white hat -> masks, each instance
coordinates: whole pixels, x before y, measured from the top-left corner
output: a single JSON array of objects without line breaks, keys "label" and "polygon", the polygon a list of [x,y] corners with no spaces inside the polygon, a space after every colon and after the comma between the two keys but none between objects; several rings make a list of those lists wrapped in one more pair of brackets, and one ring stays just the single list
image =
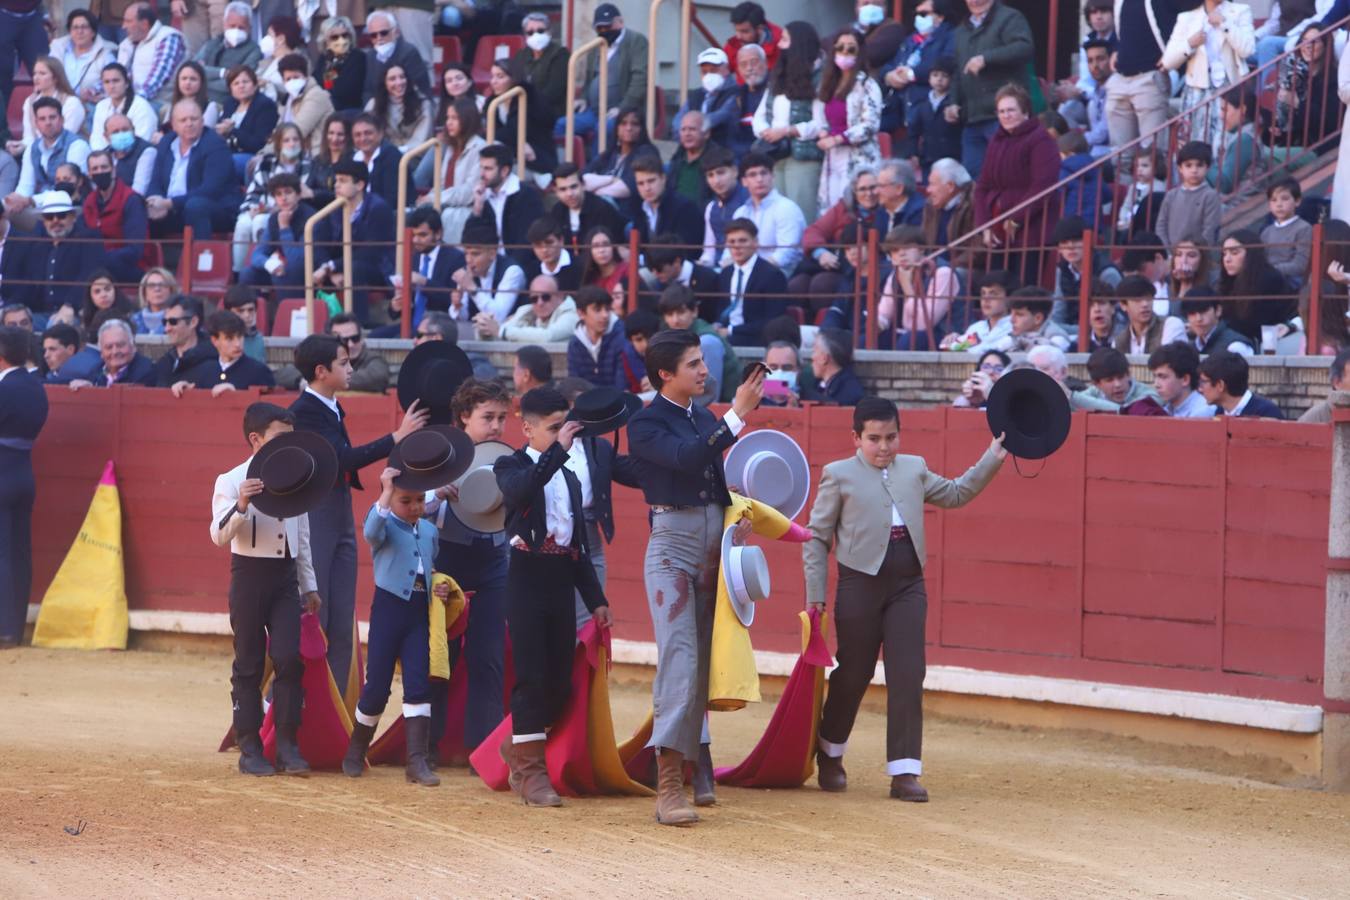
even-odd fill
[{"label": "white hat", "polygon": [[724,51],[718,48],[707,48],[698,55],[697,60],[697,65],[713,65],[722,66],[728,64],[728,59]]},{"label": "white hat", "polygon": [[41,193],[36,199],[40,214],[44,215],[51,214],[64,214],[77,211],[70,196],[67,192],[58,190]]},{"label": "white hat", "polygon": [[773,507],[789,519],[795,518],[804,508],[810,489],[810,468],[806,456],[798,444],[787,434],[773,430],[763,429],[744,434],[727,454],[724,465],[727,483],[738,487],[745,496]]},{"label": "white hat", "polygon": [[770,591],[770,577],[766,559],[761,547],[750,545],[737,546],[733,541],[736,525],[731,525],[724,532],[721,547],[721,563],[722,573],[727,585],[729,598],[736,616],[744,626],[749,627],[753,622],[756,602],[768,598]]}]

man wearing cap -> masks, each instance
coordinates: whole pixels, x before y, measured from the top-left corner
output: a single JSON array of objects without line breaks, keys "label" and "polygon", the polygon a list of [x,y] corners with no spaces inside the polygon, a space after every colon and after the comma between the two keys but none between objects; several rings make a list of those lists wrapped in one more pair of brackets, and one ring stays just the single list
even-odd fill
[{"label": "man wearing cap", "polygon": [[719,549],[724,529],[724,510],[731,504],[721,454],[733,444],[763,395],[763,370],[757,371],[738,388],[729,411],[721,419],[692,400],[703,392],[708,373],[697,336],[687,331],[667,331],[652,337],[646,357],[649,376],[660,394],[649,407],[634,414],[628,425],[631,454],[641,465],[643,494],[651,509],[651,535],[645,556],[644,577],[658,654],[653,689],[654,725],[652,739],[658,762],[657,821],[666,825],[691,825],[699,820],[683,793],[683,763],[697,756],[708,698],[713,611],[718,579]]},{"label": "man wearing cap", "polygon": [[684,104],[676,114],[676,123],[680,123],[685,113],[695,109],[702,113],[702,130],[707,138],[724,147],[730,146],[732,128],[738,121],[740,113],[737,103],[740,88],[732,77],[727,55],[719,48],[708,48],[701,52],[697,58],[700,74],[700,87],[690,91]]},{"label": "man wearing cap", "polygon": [[978,463],[954,481],[931,472],[921,456],[899,455],[899,414],[892,401],[866,396],[854,408],[853,437],[856,455],[825,465],[809,522],[811,539],[802,546],[808,604],[825,612],[829,551],[834,547],[839,569],[835,608],[838,667],[833,671],[819,729],[818,780],[823,791],[844,791],[848,783],[842,761],[861,700],[874,673],[879,650],[884,654],[887,695],[887,772],[891,777],[891,798],[924,803],[929,797],[917,779],[921,773],[922,689],[925,672],[924,504],[953,509],[967,504],[994,479],[1006,455],[1002,435],[994,439]]},{"label": "man wearing cap", "polygon": [[[648,72],[648,38],[626,27],[618,6],[607,2],[597,6],[593,19],[594,31],[607,43],[607,110],[599,110],[599,55],[588,55],[586,65],[583,99],[575,101],[574,133],[583,137],[592,137],[602,120],[607,128],[612,130],[619,111],[626,108],[645,109]],[[566,132],[566,116],[555,124],[555,137],[564,137]]]},{"label": "man wearing cap", "polygon": [[[262,776],[275,774],[278,768],[285,774],[305,775],[310,770],[295,740],[301,717],[303,664],[299,653],[300,611],[314,612],[321,606],[310,553],[309,518],[301,504],[316,493],[288,484],[288,496],[264,496],[273,472],[288,475],[286,455],[295,454],[299,463],[314,461],[312,474],[325,471],[330,479],[337,474],[331,449],[307,435],[294,440],[291,449],[277,453],[278,443],[267,454],[274,464],[252,465],[267,443],[294,430],[295,418],[289,411],[273,404],[258,402],[246,407],[242,428],[252,453],[248,459],[216,479],[212,502],[211,539],[218,547],[231,547],[229,610],[235,648],[231,682],[234,730],[241,752],[238,766],[241,773]],[[261,692],[266,655],[273,661],[272,703],[275,711],[277,769],[265,758],[259,732],[263,719]],[[262,512],[254,502],[265,504],[276,516]]]}]

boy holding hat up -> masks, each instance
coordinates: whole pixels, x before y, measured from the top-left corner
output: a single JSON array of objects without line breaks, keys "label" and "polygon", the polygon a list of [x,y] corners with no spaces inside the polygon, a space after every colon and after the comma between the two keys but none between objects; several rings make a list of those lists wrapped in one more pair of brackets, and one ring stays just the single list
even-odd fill
[{"label": "boy holding hat up", "polygon": [[922,688],[925,672],[924,504],[953,508],[965,505],[990,483],[1006,457],[1002,435],[994,439],[978,463],[954,481],[931,472],[922,457],[899,454],[899,415],[893,401],[866,396],[854,407],[853,432],[856,455],[825,465],[809,524],[811,539],[802,546],[808,604],[825,611],[829,551],[834,546],[839,568],[835,613],[838,667],[833,671],[819,729],[818,780],[822,791],[844,791],[848,785],[842,760],[860,703],[875,670],[879,650],[884,654],[888,701],[887,771],[892,777],[890,797],[924,803],[929,797],[921,784]]},{"label": "boy holding hat up", "polygon": [[246,775],[272,775],[278,770],[265,758],[259,732],[263,719],[261,693],[265,655],[271,655],[275,673],[272,693],[277,725],[276,766],[285,774],[306,775],[310,770],[295,741],[301,717],[303,664],[298,653],[301,608],[314,613],[321,604],[311,557],[307,508],[326,494],[337,473],[336,454],[319,435],[294,432],[294,415],[275,404],[257,402],[246,408],[242,428],[254,455],[215,480],[210,534],[215,545],[231,547],[230,620],[235,641],[231,682],[234,727],[241,753],[238,769]]},{"label": "boy holding hat up", "polygon": [[570,675],[576,639],[573,598],[578,590],[599,627],[610,626],[609,606],[591,563],[579,478],[567,465],[572,445],[584,424],[568,419],[569,403],[555,388],[536,388],[520,398],[526,447],[496,460],[493,468],[508,511],[507,530],[512,548],[507,587],[508,625],[512,642],[516,678],[511,697],[513,734],[500,750],[511,771],[510,784],[529,806],[559,806],[562,802],[550,783],[545,760],[546,732],[562,712],[570,692]]}]

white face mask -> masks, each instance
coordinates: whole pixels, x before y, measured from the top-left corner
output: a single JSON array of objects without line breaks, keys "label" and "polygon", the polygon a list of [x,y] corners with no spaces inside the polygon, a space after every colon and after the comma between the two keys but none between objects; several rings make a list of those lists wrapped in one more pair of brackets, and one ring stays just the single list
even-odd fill
[{"label": "white face mask", "polygon": [[525,39],[526,45],[532,50],[536,52],[541,52],[550,45],[551,35],[547,32],[540,32],[528,35]]},{"label": "white face mask", "polygon": [[392,57],[396,44],[393,40],[385,44],[375,46],[375,52],[377,57],[380,62],[386,62]]},{"label": "white face mask", "polygon": [[271,57],[275,50],[275,39],[270,33],[263,36],[259,42],[259,47],[264,57]]},{"label": "white face mask", "polygon": [[719,73],[708,73],[701,76],[701,83],[704,90],[708,93],[713,93],[720,89],[725,83],[725,77]]},{"label": "white face mask", "polygon": [[303,90],[306,84],[306,79],[300,78],[291,78],[284,81],[284,87],[288,95],[292,97],[297,97]]},{"label": "white face mask", "polygon": [[236,47],[243,43],[247,39],[247,34],[245,30],[237,28],[229,28],[224,31],[224,41],[230,47]]},{"label": "white face mask", "polygon": [[858,22],[865,27],[869,27],[874,26],[882,22],[885,18],[885,12],[883,8],[879,6],[869,4],[861,8],[858,12]]},{"label": "white face mask", "polygon": [[934,27],[934,22],[931,16],[927,15],[916,15],[914,19],[914,27],[916,32],[927,35]]}]

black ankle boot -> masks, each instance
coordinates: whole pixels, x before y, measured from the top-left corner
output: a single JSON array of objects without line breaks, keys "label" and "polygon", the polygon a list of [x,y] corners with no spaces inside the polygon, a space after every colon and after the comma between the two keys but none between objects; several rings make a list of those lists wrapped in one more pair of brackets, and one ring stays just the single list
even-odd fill
[{"label": "black ankle boot", "polygon": [[359,777],[364,773],[366,753],[374,736],[375,725],[367,725],[357,722],[354,726],[347,750],[342,763],[342,771],[348,776],[354,778]]},{"label": "black ankle boot", "polygon": [[257,776],[270,776],[276,774],[276,770],[264,755],[262,743],[256,731],[240,736],[238,743],[240,748],[239,771],[243,774]]}]

